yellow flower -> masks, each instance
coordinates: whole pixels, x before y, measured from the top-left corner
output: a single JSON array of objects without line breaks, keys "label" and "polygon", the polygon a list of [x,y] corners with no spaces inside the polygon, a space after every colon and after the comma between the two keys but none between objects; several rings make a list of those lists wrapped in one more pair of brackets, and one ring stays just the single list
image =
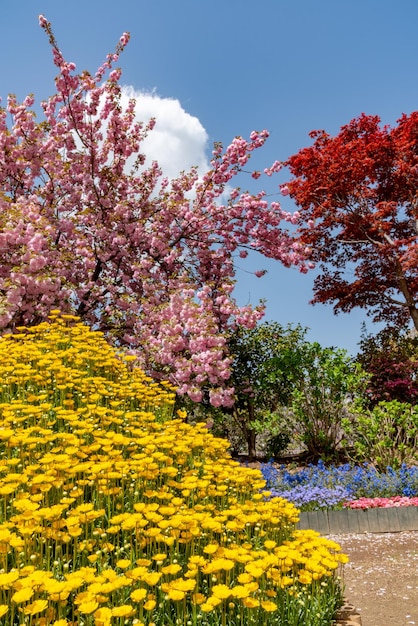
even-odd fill
[{"label": "yellow flower", "polygon": [[112,614],[112,610],[107,607],[101,607],[94,612],[95,626],[111,626]]},{"label": "yellow flower", "polygon": [[214,543],[210,544],[209,544],[203,548],[203,552],[204,552],[207,554],[213,554],[217,551],[219,547],[218,544]]},{"label": "yellow flower", "polygon": [[248,583],[253,581],[253,577],[248,573],[243,573],[239,575],[237,579],[239,583],[244,584]]},{"label": "yellow flower", "polygon": [[146,566],[138,566],[126,572],[126,578],[130,579],[131,580],[142,580],[145,575],[149,573]]},{"label": "yellow flower", "polygon": [[193,604],[199,605],[206,601],[206,597],[201,593],[193,593],[191,597]]},{"label": "yellow flower", "polygon": [[135,613],[135,609],[130,605],[120,605],[122,606],[112,608],[112,616],[117,617],[128,617],[134,614]]},{"label": "yellow flower", "polygon": [[24,587],[18,591],[13,594],[11,598],[12,601],[18,604],[23,602],[27,602],[33,596],[34,592],[34,590],[30,587]]},{"label": "yellow flower", "polygon": [[167,554],[163,553],[159,553],[152,556],[152,560],[157,561],[157,562],[160,561],[162,562],[163,561],[167,558]]},{"label": "yellow flower", "polygon": [[298,579],[302,584],[306,584],[309,585],[312,581],[312,574],[306,570],[303,569],[298,572]]},{"label": "yellow flower", "polygon": [[191,566],[202,567],[206,564],[206,561],[203,556],[198,555],[194,555],[190,557],[188,561],[189,567]]},{"label": "yellow flower", "polygon": [[212,593],[214,597],[222,599],[227,599],[231,594],[231,590],[227,585],[221,584],[219,584],[212,587]]},{"label": "yellow flower", "polygon": [[347,554],[342,553],[340,554],[336,554],[335,556],[336,560],[343,564],[345,564],[349,562],[349,558]]},{"label": "yellow flower", "polygon": [[152,611],[155,607],[156,605],[156,601],[154,600],[148,600],[145,604],[144,602],[143,608],[148,611]]},{"label": "yellow flower", "polygon": [[171,574],[173,575],[181,571],[182,567],[178,564],[177,564],[174,563],[167,566],[161,568],[161,572],[164,574]]},{"label": "yellow flower", "polygon": [[186,592],[176,589],[169,589],[167,593],[168,598],[171,600],[176,601],[180,601],[184,599],[186,594],[184,593]]},{"label": "yellow flower", "polygon": [[48,604],[47,600],[38,599],[24,607],[24,614],[27,615],[33,615],[37,613],[39,613],[43,611],[47,608]]},{"label": "yellow flower", "polygon": [[83,531],[81,527],[77,526],[73,526],[68,530],[68,534],[72,537],[75,538],[80,536],[81,535]]},{"label": "yellow flower", "polygon": [[245,566],[245,569],[252,577],[257,578],[261,577],[263,575],[264,571],[261,567],[257,567],[257,566],[251,563],[250,563]]},{"label": "yellow flower", "polygon": [[138,588],[131,592],[130,597],[132,601],[136,602],[140,602],[144,600],[147,595],[147,590],[142,588]]},{"label": "yellow flower", "polygon": [[96,599],[86,599],[85,601],[80,603],[78,608],[80,612],[81,613],[85,614],[89,614],[94,613],[99,606],[99,604]]},{"label": "yellow flower", "polygon": [[157,585],[162,575],[160,572],[147,572],[141,577],[143,581],[147,583],[149,586],[153,586]]},{"label": "yellow flower", "polygon": [[255,600],[257,599],[250,597],[248,597],[243,599],[243,603],[246,608],[255,608],[259,606],[260,604],[259,600]]},{"label": "yellow flower", "polygon": [[[65,604],[71,593],[76,597],[70,601],[78,608],[74,620],[94,622],[98,626],[111,626],[113,621],[135,621],[131,616],[143,609],[152,613],[164,599],[173,602],[189,601],[204,612],[260,607],[267,612],[275,610],[277,588],[286,586],[286,592],[300,593],[302,580],[331,574],[344,557],[336,554],[338,546],[309,531],[291,531],[299,516],[296,508],[280,498],[266,499],[265,484],[260,471],[244,467],[229,457],[228,443],[209,434],[204,424],[188,425],[183,408],[173,418],[174,389],[155,382],[138,369],[135,362],[109,346],[102,335],[56,311],[48,322],[29,329],[22,328],[12,339],[0,336],[0,372],[2,379],[0,446],[0,488],[9,492],[10,516],[0,527],[0,557],[11,551],[34,555],[27,563],[22,556],[21,570],[0,575],[0,594],[18,604],[22,615],[42,610],[46,602]],[[58,559],[49,572],[37,573],[41,568],[39,545]],[[93,565],[72,571],[64,556],[77,553]],[[199,592],[201,588],[200,573],[209,585],[210,598]],[[53,624],[55,617],[46,613],[31,620]],[[109,503],[109,523],[102,523],[104,502]],[[128,549],[148,559],[123,558]],[[292,538],[277,546],[281,533]],[[7,613],[8,605],[0,605],[0,615]],[[68,626],[64,618],[53,626]],[[169,562],[173,553],[181,564]],[[6,457],[11,453],[17,456],[10,461]],[[294,578],[283,576],[294,571]]]},{"label": "yellow flower", "polygon": [[7,605],[2,604],[1,606],[0,604],[0,617],[4,616],[8,611],[9,610],[9,606]]},{"label": "yellow flower", "polygon": [[245,598],[249,596],[250,595],[250,591],[247,586],[243,585],[237,585],[231,589],[231,594],[233,597],[240,598]]},{"label": "yellow flower", "polygon": [[72,589],[71,585],[65,580],[57,580],[53,579],[46,582],[44,586],[50,600],[54,602],[62,602],[67,599],[70,594]]},{"label": "yellow flower", "polygon": [[17,570],[13,570],[7,573],[0,573],[0,589],[5,589],[10,588],[8,587],[12,585],[12,583],[19,579],[19,573]]},{"label": "yellow flower", "polygon": [[196,586],[196,581],[192,579],[192,580],[188,579],[180,578],[174,580],[169,583],[170,588],[174,588],[183,591],[192,591]]},{"label": "yellow flower", "polygon": [[245,586],[249,589],[250,593],[252,593],[258,590],[259,588],[259,584],[255,581],[254,581],[246,584]]}]

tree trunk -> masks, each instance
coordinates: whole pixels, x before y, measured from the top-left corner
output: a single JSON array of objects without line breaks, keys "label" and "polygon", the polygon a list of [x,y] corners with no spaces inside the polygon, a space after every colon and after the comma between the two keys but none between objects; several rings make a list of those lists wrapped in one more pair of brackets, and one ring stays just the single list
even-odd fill
[{"label": "tree trunk", "polygon": [[398,258],[396,258],[396,269],[401,291],[405,298],[407,307],[415,329],[418,331],[418,311],[416,307],[415,301],[409,289],[408,283],[406,278],[401,264]]},{"label": "tree trunk", "polygon": [[256,457],[256,440],[257,434],[254,429],[250,427],[251,422],[253,422],[255,418],[254,411],[254,407],[252,402],[248,400],[248,423],[246,427],[246,437],[248,448],[248,453],[249,457],[254,458]]},{"label": "tree trunk", "polygon": [[414,326],[415,330],[418,331],[418,311],[414,305],[413,307],[409,307],[410,315],[412,319]]}]

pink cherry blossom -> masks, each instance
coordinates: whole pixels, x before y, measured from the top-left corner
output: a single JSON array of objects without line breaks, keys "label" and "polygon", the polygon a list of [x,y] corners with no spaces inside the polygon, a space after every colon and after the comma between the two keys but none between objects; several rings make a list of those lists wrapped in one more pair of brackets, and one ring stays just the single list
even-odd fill
[{"label": "pink cherry blossom", "polygon": [[[293,244],[288,229],[297,217],[283,210],[277,201],[268,203],[265,191],[241,192],[250,155],[263,146],[269,135],[266,130],[252,132],[249,138],[235,137],[225,149],[219,142],[214,147],[209,171],[201,173],[194,168],[169,181],[155,162],[147,166],[141,147],[148,134],[153,131],[155,120],[140,124],[135,117],[135,100],[121,108],[121,70],[114,67],[129,40],[129,33],[122,34],[114,52],[109,54],[95,73],[83,71],[77,75],[75,65],[65,60],[47,19],[41,14],[38,21],[48,37],[57,71],[56,92],[42,104],[43,120],[35,117],[33,96],[29,96],[21,103],[11,94],[0,116],[0,290],[4,295],[0,317],[0,328],[5,332],[46,319],[52,308],[76,314],[93,327],[101,330],[110,341],[138,356],[138,363],[153,377],[170,379],[180,393],[199,403],[203,398],[203,388],[208,388],[211,401],[215,406],[232,405],[234,390],[229,384],[231,360],[226,337],[239,324],[251,329],[263,317],[264,305],[239,307],[232,296],[235,283],[235,259],[245,257],[252,249],[289,267],[293,265],[305,273],[311,265],[306,248]],[[278,161],[251,176],[254,181],[276,174],[282,165]]]}]

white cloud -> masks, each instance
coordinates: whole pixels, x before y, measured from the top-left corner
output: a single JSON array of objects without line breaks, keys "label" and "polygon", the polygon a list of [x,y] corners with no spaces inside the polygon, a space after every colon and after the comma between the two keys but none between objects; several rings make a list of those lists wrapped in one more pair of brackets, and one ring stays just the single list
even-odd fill
[{"label": "white cloud", "polygon": [[136,98],[136,114],[138,121],[148,122],[150,118],[156,118],[156,125],[143,143],[141,148],[147,159],[147,165],[154,160],[158,161],[164,175],[170,179],[177,177],[181,171],[189,171],[192,166],[198,166],[200,176],[209,169],[207,154],[208,135],[198,118],[191,115],[185,111],[177,99],[163,98],[154,93],[144,92],[136,92],[131,86],[123,86],[122,91],[122,105],[127,103],[129,98]]}]

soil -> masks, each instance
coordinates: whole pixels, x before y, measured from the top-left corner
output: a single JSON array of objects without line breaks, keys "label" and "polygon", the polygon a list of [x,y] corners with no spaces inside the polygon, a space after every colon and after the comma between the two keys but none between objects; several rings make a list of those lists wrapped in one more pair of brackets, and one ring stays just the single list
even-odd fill
[{"label": "soil", "polygon": [[333,535],[329,537],[340,544],[343,552],[349,556],[350,560],[344,567],[343,575],[346,602],[352,605],[360,615],[362,626],[395,626],[418,625],[418,532],[398,532],[400,533]]}]

